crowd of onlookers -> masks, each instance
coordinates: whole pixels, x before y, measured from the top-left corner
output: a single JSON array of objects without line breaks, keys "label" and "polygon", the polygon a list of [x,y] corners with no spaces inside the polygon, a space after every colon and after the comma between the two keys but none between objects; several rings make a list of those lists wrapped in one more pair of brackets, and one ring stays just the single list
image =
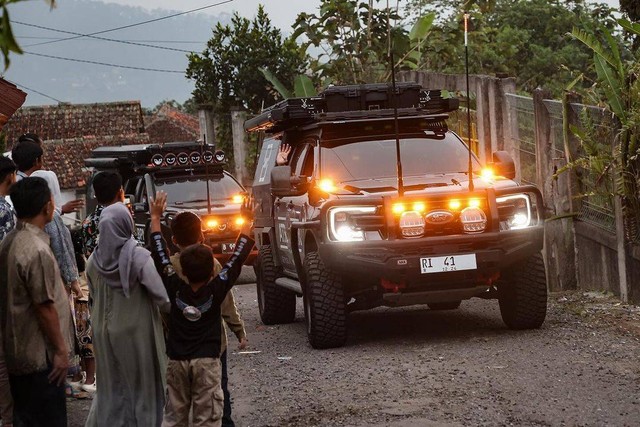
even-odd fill
[{"label": "crowd of onlookers", "polygon": [[81,199],[62,204],[60,188],[55,173],[44,169],[42,141],[35,134],[24,134],[15,144],[10,157],[0,156],[0,414],[3,426],[67,426],[66,399],[92,396],[93,400],[86,424],[90,426],[186,426],[190,424],[201,426],[233,425],[227,384],[225,323],[235,333],[241,349],[246,346],[246,333],[230,290],[255,242],[248,236],[250,224],[246,224],[238,238],[235,251],[223,266],[214,257],[209,247],[203,244],[202,225],[198,216],[189,212],[179,213],[171,222],[172,239],[179,252],[171,255],[161,232],[161,222],[166,204],[166,194],[160,192],[150,201],[151,229],[149,250],[144,248],[133,238],[134,224],[130,209],[125,205],[122,179],[117,172],[103,171],[94,176],[92,183],[98,208],[87,216],[74,237],[61,216],[78,210],[84,205]]}]

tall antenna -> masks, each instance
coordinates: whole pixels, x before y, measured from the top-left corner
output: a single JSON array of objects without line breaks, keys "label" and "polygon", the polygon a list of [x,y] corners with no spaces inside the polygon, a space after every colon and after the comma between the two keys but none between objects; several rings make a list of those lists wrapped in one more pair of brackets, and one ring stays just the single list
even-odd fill
[{"label": "tall antenna", "polygon": [[468,28],[469,14],[466,10],[464,13],[464,35],[465,57],[466,90],[467,104],[467,110],[468,154],[469,155],[468,160],[469,191],[474,191],[473,176],[472,150],[471,147],[471,114],[470,109],[469,74],[468,44]]},{"label": "tall antenna", "polygon": [[399,132],[398,110],[397,107],[396,86],[395,65],[392,46],[390,18],[390,13],[389,0],[387,0],[387,14],[388,36],[388,44],[389,58],[391,65],[392,89],[391,99],[393,99],[394,121],[395,130],[396,148],[397,172],[398,194],[400,198],[404,195],[403,176],[400,147]]}]

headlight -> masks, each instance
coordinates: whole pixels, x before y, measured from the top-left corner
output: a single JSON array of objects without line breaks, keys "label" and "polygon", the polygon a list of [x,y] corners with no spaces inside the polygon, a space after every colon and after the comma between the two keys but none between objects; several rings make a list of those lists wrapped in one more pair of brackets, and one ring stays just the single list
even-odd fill
[{"label": "headlight", "polygon": [[357,228],[354,222],[351,218],[351,214],[368,214],[376,212],[376,207],[371,206],[367,207],[360,207],[351,206],[347,207],[339,207],[331,208],[328,212],[331,238],[333,241],[346,242],[363,241],[365,237],[364,231]]},{"label": "headlight", "polygon": [[206,232],[224,232],[228,230],[239,230],[245,223],[247,219],[240,215],[233,216],[211,217],[206,217],[202,219],[202,230]]},{"label": "headlight", "polygon": [[532,225],[532,215],[531,202],[529,196],[525,194],[516,194],[497,198],[496,200],[498,208],[500,220],[500,228],[508,230],[521,229],[528,227]]},{"label": "headlight", "polygon": [[208,229],[212,229],[217,228],[220,224],[220,223],[217,219],[213,218],[208,218],[203,221],[205,227],[203,228]]}]

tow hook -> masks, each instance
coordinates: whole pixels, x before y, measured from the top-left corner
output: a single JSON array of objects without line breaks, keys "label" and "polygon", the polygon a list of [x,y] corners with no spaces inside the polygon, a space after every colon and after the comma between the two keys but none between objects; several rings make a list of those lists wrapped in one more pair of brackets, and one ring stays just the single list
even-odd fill
[{"label": "tow hook", "polygon": [[404,282],[396,283],[384,278],[381,278],[381,282],[380,283],[383,288],[388,291],[390,291],[394,293],[399,293],[400,289],[402,289],[406,288],[406,284]]}]

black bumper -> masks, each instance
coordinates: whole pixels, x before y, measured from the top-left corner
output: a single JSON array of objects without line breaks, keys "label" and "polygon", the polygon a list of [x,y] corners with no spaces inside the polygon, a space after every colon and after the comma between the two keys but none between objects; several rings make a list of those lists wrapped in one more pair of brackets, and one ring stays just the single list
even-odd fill
[{"label": "black bumper", "polygon": [[[344,243],[336,242],[324,242],[319,245],[320,256],[325,265],[332,270],[353,278],[362,278],[364,282],[375,282],[383,278],[396,283],[414,284],[429,283],[436,286],[439,282],[450,284],[454,282],[465,284],[477,283],[480,277],[489,277],[541,251],[543,245],[544,229],[542,225],[521,230],[493,232],[471,235],[463,235],[394,240]],[[477,268],[472,270],[452,271],[440,273],[422,274],[420,266],[421,258],[430,257],[463,255],[475,253]]]}]

